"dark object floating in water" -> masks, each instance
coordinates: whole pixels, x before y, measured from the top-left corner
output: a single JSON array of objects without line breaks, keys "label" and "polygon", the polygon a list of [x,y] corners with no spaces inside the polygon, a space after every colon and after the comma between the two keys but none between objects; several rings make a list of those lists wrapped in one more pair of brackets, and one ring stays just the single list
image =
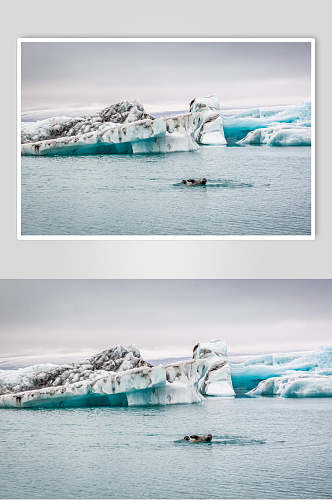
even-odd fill
[{"label": "dark object floating in water", "polygon": [[211,442],[212,440],[212,435],[210,434],[206,434],[208,435],[200,435],[202,436],[197,435],[185,436],[184,439],[186,441],[195,442],[193,443],[202,442]]},{"label": "dark object floating in water", "polygon": [[206,178],[202,178],[197,180],[193,179],[182,180],[182,184],[188,185],[191,186],[202,185],[206,185],[207,181],[207,179]]}]

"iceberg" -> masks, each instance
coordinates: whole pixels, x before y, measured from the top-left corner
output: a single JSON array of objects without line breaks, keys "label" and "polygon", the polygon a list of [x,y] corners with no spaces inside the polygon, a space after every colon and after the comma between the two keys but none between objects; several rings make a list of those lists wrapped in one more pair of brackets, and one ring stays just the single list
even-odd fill
[{"label": "iceberg", "polygon": [[35,122],[23,122],[21,126],[21,155],[68,155],[113,154],[164,153],[184,151],[194,151],[199,149],[199,144],[227,144],[224,135],[219,101],[213,96],[208,96],[191,100],[189,113],[181,114],[175,116],[155,118],[144,111],[143,106],[136,101],[132,103],[125,101],[112,105],[93,115],[75,118],[65,117],[55,117]]},{"label": "iceberg", "polygon": [[294,125],[279,124],[271,127],[257,129],[248,133],[246,137],[237,142],[238,144],[247,145],[257,145],[266,144],[270,146],[311,146],[311,127]]},{"label": "iceberg", "polygon": [[165,365],[153,366],[143,360],[139,351],[135,346],[115,346],[81,362],[70,365],[37,365],[19,370],[0,370],[0,408],[41,408],[93,406],[134,406],[197,403],[204,401],[205,396],[231,397],[235,395],[232,386],[225,345],[221,340],[203,344],[197,344],[194,349],[193,359]]},{"label": "iceberg", "polygon": [[292,126],[307,127],[311,127],[311,103],[303,103],[305,104],[294,106],[275,106],[240,110],[237,112],[229,111],[223,115],[223,126],[225,135],[228,142],[236,142],[246,137],[250,132],[270,127],[276,127],[283,124],[288,125],[290,129]]},{"label": "iceberg", "polygon": [[227,347],[224,341],[218,339],[210,342],[197,344],[194,348],[193,353],[193,358],[199,360],[203,360],[208,368],[199,382],[199,390],[201,394],[208,396],[233,397],[235,395],[231,381],[231,373],[227,358]]},{"label": "iceberg", "polygon": [[[275,395],[291,397],[291,393],[295,386],[293,383],[299,377],[303,386],[303,394],[305,394],[304,386],[308,389],[312,379],[318,380],[321,376],[324,384],[330,384],[332,379],[332,347],[322,347],[316,351],[302,352],[277,353],[254,356],[240,363],[231,363],[230,366],[233,385],[237,394],[241,394],[245,393],[250,396],[255,395]],[[286,378],[291,384],[292,390],[284,392],[282,388],[286,382]]]},{"label": "iceberg", "polygon": [[144,366],[151,367],[151,365],[143,360],[139,350],[134,346],[127,346],[117,345],[95,355],[88,359],[76,363],[65,365],[46,364],[36,365],[16,370],[0,370],[0,394],[33,390],[45,387],[49,387],[60,386],[86,380],[93,380],[99,375],[105,375],[110,371],[114,372],[123,371]]},{"label": "iceberg", "polygon": [[201,119],[202,120],[200,126],[194,131],[194,137],[197,143],[204,145],[227,145],[223,128],[223,120],[221,116],[221,107],[218,99],[214,96],[195,98],[190,103],[190,113],[200,113]]},{"label": "iceberg", "polygon": [[247,395],[252,397],[263,396],[295,397],[332,397],[332,376],[315,374],[313,373],[304,373],[300,372],[295,374],[293,373],[279,377],[274,377],[260,382],[256,388],[248,392]]}]

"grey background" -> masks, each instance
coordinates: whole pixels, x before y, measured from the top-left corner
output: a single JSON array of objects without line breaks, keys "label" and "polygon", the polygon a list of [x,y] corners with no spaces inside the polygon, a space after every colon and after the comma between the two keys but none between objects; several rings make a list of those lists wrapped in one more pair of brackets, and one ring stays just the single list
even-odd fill
[{"label": "grey background", "polygon": [[[332,75],[330,60],[332,45],[330,21],[331,17],[330,3],[323,0],[314,2],[306,0],[279,0],[278,4],[267,6],[266,1],[246,2],[225,2],[218,0],[197,1],[189,0],[170,0],[166,3],[157,3],[151,0],[112,2],[105,0],[86,1],[82,0],[60,0],[54,5],[38,0],[27,2],[16,1],[6,3],[2,18],[0,49],[3,73],[1,81],[1,118],[0,122],[2,143],[0,196],[1,249],[0,278],[81,278],[149,278],[298,277],[332,277],[332,239],[331,222],[332,206],[331,187],[332,177],[330,128]],[[16,37],[49,37],[53,36],[113,37],[127,36],[230,37],[240,36],[317,37],[317,51],[317,156],[316,164],[317,174],[316,207],[317,241],[17,241],[16,236]]]}]

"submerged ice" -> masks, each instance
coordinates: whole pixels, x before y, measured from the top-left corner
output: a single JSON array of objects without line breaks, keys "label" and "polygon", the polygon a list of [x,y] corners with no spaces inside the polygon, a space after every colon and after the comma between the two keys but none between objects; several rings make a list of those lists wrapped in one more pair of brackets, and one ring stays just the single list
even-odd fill
[{"label": "submerged ice", "polygon": [[227,357],[226,346],[221,340],[195,345],[193,360],[157,366],[152,366],[143,359],[138,349],[133,346],[115,346],[84,361],[68,365],[37,365],[19,370],[0,370],[0,407],[11,408],[84,406],[120,406],[193,403],[204,401],[204,396],[232,397],[234,394]]}]

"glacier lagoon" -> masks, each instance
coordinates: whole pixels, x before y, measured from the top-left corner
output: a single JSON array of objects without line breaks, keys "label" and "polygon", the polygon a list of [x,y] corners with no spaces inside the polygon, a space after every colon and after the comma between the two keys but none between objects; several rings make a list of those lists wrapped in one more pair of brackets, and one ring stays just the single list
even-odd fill
[{"label": "glacier lagoon", "polygon": [[[218,235],[222,236],[265,235],[311,235],[311,103],[294,106],[270,107],[223,112],[218,100],[214,95],[192,99],[188,112],[171,116],[152,116],[146,113],[142,105],[137,102],[124,101],[110,106],[93,115],[74,117],[52,117],[34,122],[22,122],[21,201],[21,235],[103,236],[130,235]],[[181,183],[182,179],[207,177],[207,185],[189,188]]]},{"label": "glacier lagoon", "polygon": [[[23,156],[21,164],[22,174],[22,227],[22,235],[246,235],[311,235],[311,187],[310,146],[282,147],[258,146],[201,146],[197,152],[176,152],[171,154],[60,156],[47,157]],[[208,179],[207,186],[199,186],[192,188],[179,184],[182,179],[204,176]]]},{"label": "glacier lagoon", "polygon": [[[93,408],[42,410],[0,410],[1,443],[0,456],[0,498],[332,498],[332,453],[330,436],[332,424],[332,398],[298,399],[270,398],[210,398],[203,404],[133,408]],[[211,432],[214,437],[212,443],[189,444],[179,441],[185,434]]]}]

